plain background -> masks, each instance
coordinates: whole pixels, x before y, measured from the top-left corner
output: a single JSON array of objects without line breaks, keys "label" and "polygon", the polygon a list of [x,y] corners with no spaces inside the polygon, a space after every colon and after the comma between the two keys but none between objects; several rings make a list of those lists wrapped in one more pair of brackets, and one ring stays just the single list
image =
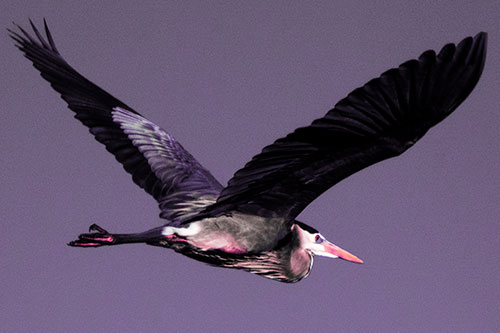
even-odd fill
[{"label": "plain background", "polygon": [[62,100],[15,49],[5,30],[1,33],[0,143],[1,147],[0,332],[181,331],[258,332],[493,332],[500,328],[500,179],[500,102],[500,2],[494,1],[140,1],[8,1],[0,4],[0,27],[12,28],[12,20],[28,28],[28,16],[40,25],[44,16],[48,21],[59,49],[68,62],[81,73],[170,132],[225,185],[230,176],[264,146],[326,113],[339,99],[382,72],[422,53],[481,31],[489,32],[488,58],[480,83],[459,109],[402,156],[379,163],[338,184],[308,207],[298,218],[320,230],[325,237],[366,260],[364,265],[317,257],[311,276],[297,284],[287,285],[238,271],[210,267],[165,249],[136,245],[94,249],[73,249],[65,245],[95,222],[113,232],[138,232],[159,225],[157,204],[131,181],[118,163],[74,119]]}]

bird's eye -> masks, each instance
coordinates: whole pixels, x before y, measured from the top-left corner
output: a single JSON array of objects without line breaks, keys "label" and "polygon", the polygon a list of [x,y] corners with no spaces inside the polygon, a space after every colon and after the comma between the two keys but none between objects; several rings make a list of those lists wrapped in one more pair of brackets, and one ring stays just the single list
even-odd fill
[{"label": "bird's eye", "polygon": [[315,241],[316,243],[320,243],[324,240],[319,236],[321,235],[316,235],[315,237]]}]

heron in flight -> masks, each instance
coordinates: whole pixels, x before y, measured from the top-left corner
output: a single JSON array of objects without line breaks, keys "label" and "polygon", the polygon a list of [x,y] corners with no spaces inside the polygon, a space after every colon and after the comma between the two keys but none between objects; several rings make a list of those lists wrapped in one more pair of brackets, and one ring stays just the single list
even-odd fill
[{"label": "heron in flight", "polygon": [[432,127],[448,116],[471,92],[480,78],[486,58],[487,34],[481,31],[474,37],[467,37],[457,44],[446,44],[439,53],[429,50],[419,56],[385,72],[349,94],[322,117],[265,147],[231,178],[225,187],[167,132],[81,75],[66,62],[59,52],[44,19],[45,37],[30,20],[34,37],[17,24],[18,32],[8,30],[18,47],[66,102],[75,115],[122,165],[136,183],[158,202],[163,225],[141,233],[127,234],[111,233],[95,224],[68,245],[74,247],[96,247],[132,243],[141,243],[168,248],[194,259],[216,266],[240,269],[282,282],[297,282],[310,274],[315,254],[362,264],[361,259],[325,239],[316,229],[296,220],[297,216],[317,197],[343,179],[368,166],[406,151]]}]

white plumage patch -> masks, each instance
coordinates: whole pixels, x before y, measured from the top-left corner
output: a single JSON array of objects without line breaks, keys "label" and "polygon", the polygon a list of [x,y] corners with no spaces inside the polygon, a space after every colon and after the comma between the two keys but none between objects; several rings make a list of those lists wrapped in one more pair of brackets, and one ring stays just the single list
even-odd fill
[{"label": "white plumage patch", "polygon": [[201,229],[198,223],[192,223],[186,228],[180,228],[169,226],[164,227],[162,231],[162,235],[164,236],[168,236],[174,234],[179,235],[177,236],[187,237],[196,235],[200,230]]}]

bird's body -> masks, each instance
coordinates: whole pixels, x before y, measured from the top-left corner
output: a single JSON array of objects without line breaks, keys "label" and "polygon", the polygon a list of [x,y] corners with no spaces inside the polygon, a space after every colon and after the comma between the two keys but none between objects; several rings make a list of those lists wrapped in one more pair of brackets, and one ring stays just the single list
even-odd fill
[{"label": "bird's body", "polygon": [[[91,226],[90,230],[97,233],[81,234],[78,241],[72,242],[73,246],[86,246],[90,247],[131,243],[146,243],[150,245],[169,248],[194,259],[216,266],[241,269],[273,279],[285,282],[296,282],[308,275],[312,267],[313,261],[312,252],[305,248],[301,247],[301,243],[306,243],[310,235],[306,230],[313,230],[303,223],[294,220],[291,229],[283,228],[282,235],[269,228],[269,220],[264,219],[252,226],[255,219],[250,216],[226,216],[219,218],[211,218],[190,223],[185,227],[180,228],[167,226],[155,228],[140,234],[110,234],[105,230],[95,225]],[[356,262],[362,261],[340,249],[339,254],[345,253],[347,259]],[[322,238],[321,241],[328,242]]]},{"label": "bird's body", "polygon": [[284,220],[277,218],[267,218],[234,212],[229,215],[224,215],[202,219],[188,224],[187,227],[180,228],[170,227],[166,227],[161,231],[165,237],[172,235],[184,236],[189,244],[203,250],[214,249],[220,249],[229,253],[245,253],[249,252],[254,253],[269,251],[275,248],[279,240],[283,238],[289,231],[288,225]]},{"label": "bird's body", "polygon": [[337,182],[374,163],[404,153],[433,126],[450,114],[470,93],[478,81],[483,69],[486,52],[486,33],[465,39],[457,45],[447,43],[437,55],[434,51],[426,51],[416,60],[410,60],[372,80],[343,99],[323,117],[266,147],[232,177],[225,188],[204,168],[168,133],[76,72],[60,55],[45,23],[46,41],[31,22],[37,41],[20,27],[22,35],[10,30],[11,36],[25,55],[61,95],[75,115],[123,166],[135,182],[158,201],[164,225],[136,234],[113,234],[96,225],[69,245],[77,247],[94,247],[132,243],[141,243],[170,248],[191,258],[216,266],[241,269],[281,282],[297,282],[311,273],[314,254],[361,263],[360,259],[328,241],[315,229],[294,219],[308,204]]}]

